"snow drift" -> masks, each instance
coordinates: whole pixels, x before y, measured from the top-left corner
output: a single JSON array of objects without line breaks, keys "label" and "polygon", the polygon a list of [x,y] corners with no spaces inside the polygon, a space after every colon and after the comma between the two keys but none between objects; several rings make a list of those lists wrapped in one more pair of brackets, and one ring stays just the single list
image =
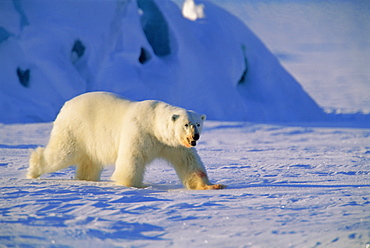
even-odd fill
[{"label": "snow drift", "polygon": [[65,101],[84,92],[101,90],[114,92],[133,100],[156,99],[207,114],[208,119],[219,120],[248,121],[316,121],[328,117],[323,111],[288,72],[282,67],[277,59],[251,31],[238,19],[224,10],[209,2],[205,1],[195,5],[192,1],[186,1],[183,11],[185,18],[175,3],[167,0],[105,1],[52,1],[39,0],[31,1],[9,1],[0,2],[0,123],[52,121]]}]

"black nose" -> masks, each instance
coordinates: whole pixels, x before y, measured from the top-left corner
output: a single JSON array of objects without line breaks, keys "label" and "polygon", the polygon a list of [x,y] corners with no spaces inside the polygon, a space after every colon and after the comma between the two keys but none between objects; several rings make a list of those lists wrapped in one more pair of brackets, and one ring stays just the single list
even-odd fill
[{"label": "black nose", "polygon": [[198,134],[194,134],[193,137],[193,138],[196,142],[200,137],[200,135]]}]

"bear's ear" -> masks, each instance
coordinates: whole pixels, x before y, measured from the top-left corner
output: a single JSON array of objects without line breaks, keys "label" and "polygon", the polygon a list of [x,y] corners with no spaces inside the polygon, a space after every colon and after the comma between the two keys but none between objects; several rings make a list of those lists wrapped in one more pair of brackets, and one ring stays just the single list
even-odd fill
[{"label": "bear's ear", "polygon": [[173,114],[171,118],[171,119],[174,123],[180,116],[176,114]]},{"label": "bear's ear", "polygon": [[201,117],[202,121],[205,121],[206,119],[206,115],[202,114]]}]

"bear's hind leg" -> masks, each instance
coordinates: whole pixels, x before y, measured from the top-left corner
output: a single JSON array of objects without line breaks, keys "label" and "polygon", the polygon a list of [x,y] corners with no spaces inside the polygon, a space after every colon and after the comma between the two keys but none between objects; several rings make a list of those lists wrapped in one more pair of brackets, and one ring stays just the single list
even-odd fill
[{"label": "bear's hind leg", "polygon": [[28,179],[32,179],[40,177],[42,174],[54,172],[68,167],[72,165],[74,161],[74,157],[73,152],[64,152],[57,149],[51,148],[50,149],[49,144],[46,148],[38,147],[31,155],[29,162],[29,166],[27,176]]},{"label": "bear's hind leg", "polygon": [[61,129],[58,125],[54,125],[48,145],[44,148],[39,146],[31,155],[29,162],[29,166],[27,176],[28,179],[37,178],[43,174],[48,173],[54,172],[68,167],[74,164],[75,160],[76,150],[75,143],[73,138],[68,131],[68,128],[62,127]]},{"label": "bear's hind leg", "polygon": [[27,176],[25,176],[29,179],[34,179],[40,177],[44,170],[43,168],[45,167],[44,159],[44,155],[43,155],[45,148],[41,147],[39,147],[34,151],[32,153],[29,162],[29,166]]},{"label": "bear's hind leg", "polygon": [[80,161],[80,162],[77,166],[76,170],[76,174],[75,178],[78,180],[97,181],[101,180],[100,179],[100,176],[103,168],[99,165],[92,162],[88,159],[83,160],[85,161]]}]

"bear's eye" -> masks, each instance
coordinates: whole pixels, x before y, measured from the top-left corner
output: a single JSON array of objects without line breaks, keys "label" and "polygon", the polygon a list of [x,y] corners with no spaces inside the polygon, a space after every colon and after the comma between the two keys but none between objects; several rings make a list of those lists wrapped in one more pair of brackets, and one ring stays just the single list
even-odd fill
[{"label": "bear's eye", "polygon": [[197,124],[197,127],[200,127],[200,124]]},{"label": "bear's eye", "polygon": [[190,124],[185,124],[185,127],[188,127],[189,125]]}]

